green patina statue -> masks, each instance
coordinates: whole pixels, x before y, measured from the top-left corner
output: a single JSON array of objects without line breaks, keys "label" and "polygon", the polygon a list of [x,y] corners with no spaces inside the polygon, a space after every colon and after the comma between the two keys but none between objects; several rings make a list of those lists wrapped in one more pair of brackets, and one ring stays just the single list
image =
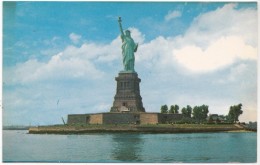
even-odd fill
[{"label": "green patina statue", "polygon": [[118,20],[121,33],[122,45],[122,53],[123,59],[124,71],[135,71],[134,68],[135,59],[134,52],[136,52],[138,47],[138,46],[131,37],[130,32],[129,30],[126,30],[124,34],[121,23],[122,21],[120,16]]}]

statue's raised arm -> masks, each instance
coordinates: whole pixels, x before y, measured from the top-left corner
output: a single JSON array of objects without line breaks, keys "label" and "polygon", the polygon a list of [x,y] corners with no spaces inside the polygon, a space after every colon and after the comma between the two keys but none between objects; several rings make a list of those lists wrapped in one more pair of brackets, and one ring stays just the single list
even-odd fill
[{"label": "statue's raised arm", "polygon": [[118,17],[118,21],[121,34],[121,35],[125,35],[124,34],[121,22],[122,22],[121,17]]}]

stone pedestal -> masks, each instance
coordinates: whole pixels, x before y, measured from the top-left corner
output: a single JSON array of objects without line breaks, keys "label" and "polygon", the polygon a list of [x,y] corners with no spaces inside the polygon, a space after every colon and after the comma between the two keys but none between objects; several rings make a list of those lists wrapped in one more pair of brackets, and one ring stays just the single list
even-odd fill
[{"label": "stone pedestal", "polygon": [[114,98],[113,106],[111,108],[110,112],[145,112],[145,110],[142,103],[142,98],[140,94],[140,91],[139,84],[141,81],[142,80],[138,78],[138,74],[135,72],[122,72],[124,71],[120,72],[118,77],[115,78],[116,82],[117,80],[117,85],[116,94]]}]

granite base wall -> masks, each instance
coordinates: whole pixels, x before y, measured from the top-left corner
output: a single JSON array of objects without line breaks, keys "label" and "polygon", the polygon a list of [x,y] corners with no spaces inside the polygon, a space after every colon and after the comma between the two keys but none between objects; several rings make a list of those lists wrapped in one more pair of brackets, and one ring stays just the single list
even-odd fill
[{"label": "granite base wall", "polygon": [[71,124],[69,125],[76,124],[84,124],[88,123],[88,118],[90,118],[90,114],[70,114],[69,116],[68,114],[67,123],[67,124]]},{"label": "granite base wall", "polygon": [[140,123],[140,114],[138,113],[103,113],[103,124],[136,124]]},{"label": "granite base wall", "polygon": [[171,114],[151,113],[100,113],[96,114],[78,114],[68,115],[68,117],[67,124],[71,125],[72,124],[156,124],[173,123],[181,120],[183,116],[182,114]]},{"label": "granite base wall", "polygon": [[155,124],[159,123],[158,117],[158,113],[144,113],[140,114],[140,123],[143,124]]},{"label": "granite base wall", "polygon": [[90,116],[89,114],[89,120],[85,123],[90,124],[103,124],[103,114],[91,114]]}]

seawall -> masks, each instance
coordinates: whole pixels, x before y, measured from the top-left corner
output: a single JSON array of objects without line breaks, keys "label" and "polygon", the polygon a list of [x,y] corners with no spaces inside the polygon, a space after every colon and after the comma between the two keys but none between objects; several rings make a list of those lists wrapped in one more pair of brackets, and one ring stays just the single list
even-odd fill
[{"label": "seawall", "polygon": [[95,133],[103,133],[130,132],[151,133],[194,133],[211,132],[215,132],[234,131],[245,130],[242,128],[237,127],[234,125],[210,125],[188,124],[177,124],[173,125],[167,124],[163,124],[159,125],[96,125],[74,126],[63,125],[49,126],[45,126],[33,127],[29,128],[29,133],[32,134],[74,134]]}]

